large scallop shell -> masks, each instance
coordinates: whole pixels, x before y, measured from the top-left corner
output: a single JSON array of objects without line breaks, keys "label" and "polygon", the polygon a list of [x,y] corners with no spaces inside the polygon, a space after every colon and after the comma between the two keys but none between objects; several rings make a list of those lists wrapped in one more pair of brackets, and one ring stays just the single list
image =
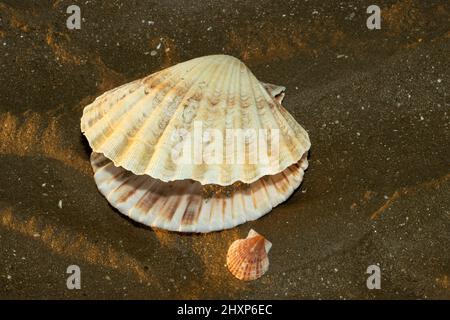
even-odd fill
[{"label": "large scallop shell", "polygon": [[227,266],[230,272],[237,278],[245,281],[254,280],[259,278],[268,271],[269,265],[268,253],[272,245],[269,241],[252,229],[249,233],[246,239],[240,239],[233,242],[227,253]]},{"label": "large scallop shell", "polygon": [[[137,175],[145,174],[165,182],[186,179],[192,179],[204,184],[230,185],[237,181],[252,183],[264,176],[277,174],[298,161],[309,150],[310,144],[308,134],[280,104],[284,88],[260,83],[248,68],[238,59],[225,55],[212,55],[189,60],[104,93],[84,109],[81,121],[81,128],[94,152],[102,153],[115,164]],[[176,131],[182,129],[192,134],[195,121],[201,122],[204,130],[217,129],[225,136],[226,129],[279,130],[279,153],[273,156],[268,149],[266,153],[269,160],[265,163],[222,163],[218,164],[178,163],[172,159],[172,150],[176,149],[177,141],[171,138]],[[249,141],[243,141],[235,148],[245,148]]]},{"label": "large scallop shell", "polygon": [[91,156],[91,162],[94,172],[94,179],[100,191],[115,208],[135,221],[151,226],[173,231],[188,232],[208,232],[231,228],[247,221],[257,219],[268,212],[274,207],[287,199],[300,184],[308,164],[306,154],[299,162],[292,165],[279,174],[263,177],[251,184],[237,183],[229,186],[209,185],[202,185],[198,182],[193,180],[184,180],[168,182],[164,182],[146,175],[136,175],[120,167],[116,167],[111,161],[101,154],[93,152]]}]

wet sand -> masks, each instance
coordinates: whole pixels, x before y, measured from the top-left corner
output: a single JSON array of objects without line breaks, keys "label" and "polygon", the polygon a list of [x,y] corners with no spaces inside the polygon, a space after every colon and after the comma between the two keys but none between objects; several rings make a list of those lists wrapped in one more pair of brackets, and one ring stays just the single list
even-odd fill
[{"label": "wet sand", "polygon": [[[447,1],[378,1],[382,11],[382,30],[371,31],[366,28],[366,3],[362,1],[290,1],[170,1],[156,3],[125,1],[92,1],[81,6],[83,20],[81,30],[66,30],[67,1],[0,1],[0,166],[0,298],[67,298],[237,299],[368,298],[450,298],[450,132],[448,91],[450,79],[450,7]],[[260,80],[287,86],[284,105],[309,132],[312,144],[308,169],[303,183],[290,199],[260,219],[229,230],[203,235],[180,234],[147,228],[127,219],[110,206],[96,189],[89,163],[90,149],[80,132],[79,123],[83,108],[104,91],[172,65],[198,56],[219,53],[229,54],[241,58]],[[252,227],[273,242],[268,273],[259,280],[248,283],[235,279],[225,268],[226,249],[234,240],[245,236]],[[381,290],[367,290],[365,269],[371,264],[379,264],[382,275]],[[66,289],[66,268],[73,263],[81,267],[82,290]]]}]

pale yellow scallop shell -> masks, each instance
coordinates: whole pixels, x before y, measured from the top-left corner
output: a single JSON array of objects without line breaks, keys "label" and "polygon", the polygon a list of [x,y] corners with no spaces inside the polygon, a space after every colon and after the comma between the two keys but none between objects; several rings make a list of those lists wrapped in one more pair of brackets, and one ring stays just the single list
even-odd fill
[{"label": "pale yellow scallop shell", "polygon": [[[85,108],[81,120],[81,128],[94,152],[102,153],[115,164],[137,175],[145,174],[165,182],[177,180],[190,179],[206,184],[230,185],[238,181],[245,183],[252,183],[264,176],[277,174],[294,164],[310,149],[309,135],[280,104],[283,94],[283,88],[276,86],[264,86],[240,60],[226,55],[212,55],[189,60],[106,92]],[[269,149],[266,155],[270,161],[253,163],[229,163],[199,164],[194,162],[180,164],[173,160],[172,153],[178,142],[171,138],[173,133],[182,128],[192,133],[195,121],[201,122],[204,130],[217,129],[225,135],[227,129],[279,130],[279,153],[273,156]],[[235,148],[245,148],[242,141],[242,145]]]},{"label": "pale yellow scallop shell", "polygon": [[198,181],[190,180],[183,180],[168,182],[164,182],[146,175],[135,175],[131,172],[116,166],[102,154],[93,152],[91,156],[91,162],[94,172],[94,178],[98,188],[111,205],[127,216],[136,221],[149,226],[173,231],[186,232],[208,232],[221,230],[234,227],[247,221],[257,219],[268,212],[274,207],[287,199],[300,184],[308,164],[306,154],[299,162],[292,165],[280,173],[270,176],[265,176],[250,184],[236,183],[230,186],[208,185],[201,185]]},{"label": "pale yellow scallop shell", "polygon": [[240,239],[233,242],[229,248],[227,254],[227,266],[229,270],[234,276],[240,280],[246,281],[255,280],[259,278],[267,272],[269,267],[269,262],[268,253],[272,245],[270,242],[261,235],[252,229],[249,233],[246,239]]}]

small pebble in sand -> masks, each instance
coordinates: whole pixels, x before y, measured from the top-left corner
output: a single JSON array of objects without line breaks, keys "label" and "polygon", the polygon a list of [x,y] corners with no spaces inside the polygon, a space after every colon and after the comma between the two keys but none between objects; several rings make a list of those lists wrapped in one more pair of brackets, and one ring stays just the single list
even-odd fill
[{"label": "small pebble in sand", "polygon": [[62,200],[59,200],[58,205],[59,208],[62,209]]}]

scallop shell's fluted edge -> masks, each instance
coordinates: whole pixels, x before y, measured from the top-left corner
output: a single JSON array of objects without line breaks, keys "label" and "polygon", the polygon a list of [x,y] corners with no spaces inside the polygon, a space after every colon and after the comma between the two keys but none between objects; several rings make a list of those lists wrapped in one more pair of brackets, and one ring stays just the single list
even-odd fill
[{"label": "scallop shell's fluted edge", "polygon": [[[298,161],[310,149],[310,142],[308,134],[280,104],[284,87],[261,83],[242,62],[231,56],[217,55],[192,59],[104,93],[84,109],[81,121],[81,130],[85,135],[93,151],[104,154],[108,158],[118,167],[122,167],[137,175],[145,174],[166,182],[177,180],[190,179],[198,181],[203,184],[215,184],[225,186],[236,182],[251,183],[266,175],[277,174]],[[196,122],[202,123],[204,131],[211,129],[220,131],[225,138],[227,129],[252,130],[279,130],[279,157],[267,151],[268,162],[238,164],[225,161],[217,163],[177,163],[173,159],[173,150],[179,150],[180,141],[172,137],[182,129],[192,134]],[[235,144],[235,149],[245,150],[247,160],[250,155],[247,140]],[[203,141],[203,149],[207,149],[207,141]]]},{"label": "scallop shell's fluted edge", "polygon": [[281,104],[283,99],[284,99],[286,88],[286,87],[269,83],[267,83],[261,82],[261,83],[271,96],[274,97],[277,102]]},{"label": "scallop shell's fluted edge", "polygon": [[234,276],[240,280],[246,281],[255,280],[259,278],[267,272],[269,267],[269,262],[268,253],[273,243],[270,242],[261,235],[252,229],[248,234],[247,238],[234,241],[229,248],[227,255],[227,266],[229,270]]},{"label": "scallop shell's fluted edge", "polygon": [[308,165],[307,154],[297,163],[291,166],[281,173],[271,176],[266,176],[249,185],[238,183],[225,187],[214,185],[202,186],[199,182],[191,180],[185,180],[166,182],[144,175],[136,175],[120,167],[116,167],[112,162],[103,155],[93,152],[91,156],[91,162],[94,172],[94,178],[98,188],[112,206],[116,208],[123,214],[140,223],[150,226],[178,232],[211,232],[230,228],[248,221],[257,219],[288,198],[301,183],[303,176]]}]

